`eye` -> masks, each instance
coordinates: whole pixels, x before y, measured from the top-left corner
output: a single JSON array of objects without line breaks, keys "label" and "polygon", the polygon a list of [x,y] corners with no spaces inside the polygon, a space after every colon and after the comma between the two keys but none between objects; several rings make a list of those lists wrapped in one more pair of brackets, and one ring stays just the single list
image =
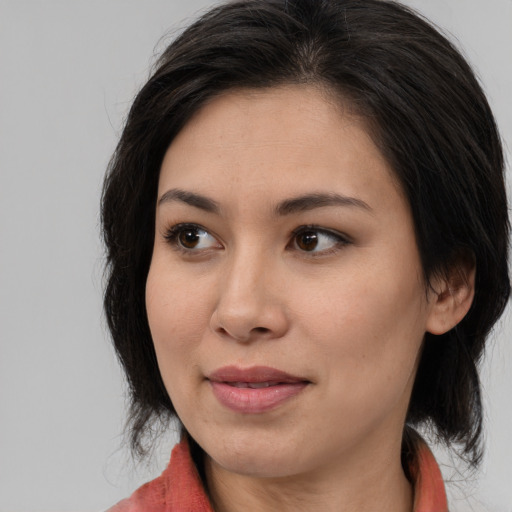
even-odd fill
[{"label": "eye", "polygon": [[347,237],[335,232],[313,226],[303,226],[294,231],[292,242],[293,248],[294,248],[300,251],[317,254],[334,250],[349,243]]},{"label": "eye", "polygon": [[170,228],[165,235],[167,241],[178,249],[185,251],[197,251],[214,248],[220,248],[221,246],[214,236],[213,236],[203,228],[194,224],[179,224]]}]

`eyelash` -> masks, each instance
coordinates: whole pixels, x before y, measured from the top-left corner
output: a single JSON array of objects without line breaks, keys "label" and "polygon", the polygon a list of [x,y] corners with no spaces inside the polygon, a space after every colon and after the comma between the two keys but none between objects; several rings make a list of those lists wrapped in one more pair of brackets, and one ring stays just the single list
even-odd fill
[{"label": "eyelash", "polygon": [[[288,250],[294,250],[311,258],[320,257],[331,254],[352,243],[349,237],[341,233],[321,227],[317,225],[302,225],[292,231],[290,241],[285,248]],[[165,239],[173,249],[188,256],[197,256],[212,248],[199,249],[187,248],[183,246],[178,237],[182,233],[187,230],[203,232],[216,239],[208,230],[199,224],[187,223],[179,223],[169,228],[164,235]],[[333,246],[318,252],[303,250],[297,247],[297,237],[302,234],[306,234],[309,232],[319,235],[323,235],[334,241]]]}]

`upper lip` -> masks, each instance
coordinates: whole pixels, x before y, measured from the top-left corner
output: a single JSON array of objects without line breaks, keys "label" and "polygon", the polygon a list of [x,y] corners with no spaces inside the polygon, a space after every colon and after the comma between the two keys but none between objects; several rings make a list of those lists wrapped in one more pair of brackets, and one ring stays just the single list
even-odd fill
[{"label": "upper lip", "polygon": [[283,371],[274,368],[263,366],[255,366],[246,368],[242,368],[234,366],[225,366],[210,373],[207,377],[210,381],[219,382],[236,382],[257,383],[268,382],[289,383],[306,382],[309,380],[302,377],[292,375]]}]

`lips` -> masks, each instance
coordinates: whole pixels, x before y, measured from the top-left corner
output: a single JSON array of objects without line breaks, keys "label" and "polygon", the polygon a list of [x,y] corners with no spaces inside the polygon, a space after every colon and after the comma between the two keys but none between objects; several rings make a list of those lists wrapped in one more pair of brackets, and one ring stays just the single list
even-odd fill
[{"label": "lips", "polygon": [[214,395],[223,406],[236,412],[247,414],[257,414],[273,410],[299,394],[310,384],[308,380],[273,368],[260,366],[243,369],[233,366],[227,366],[219,369],[210,374],[208,378]]}]

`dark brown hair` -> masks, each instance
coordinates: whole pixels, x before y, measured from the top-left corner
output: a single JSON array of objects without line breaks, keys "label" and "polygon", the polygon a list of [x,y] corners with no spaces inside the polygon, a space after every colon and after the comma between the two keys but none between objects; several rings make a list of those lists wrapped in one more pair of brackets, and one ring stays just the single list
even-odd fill
[{"label": "dark brown hair", "polygon": [[144,441],[157,417],[165,422],[176,414],[159,373],[145,310],[145,285],[152,254],[157,183],[163,155],[184,124],[212,97],[231,88],[264,88],[284,84],[308,83],[321,85],[336,93],[368,121],[372,136],[393,169],[411,207],[426,283],[437,272],[444,272],[461,258],[471,258],[476,264],[476,291],[471,310],[458,326],[440,337],[427,334],[407,416],[407,425],[430,424],[444,442],[460,444],[462,453],[473,465],[479,461],[482,422],[481,395],[477,368],[488,333],[505,307],[510,291],[507,261],[509,224],[503,174],[502,148],[493,115],[472,70],[451,43],[418,14],[395,2],[383,0],[243,0],[223,4],[213,9],[184,31],[162,54],[153,73],[135,99],[105,179],[102,202],[102,222],[107,254],[107,283],[104,302],[108,325],[131,392],[130,422],[132,447],[136,453],[144,453]]}]

